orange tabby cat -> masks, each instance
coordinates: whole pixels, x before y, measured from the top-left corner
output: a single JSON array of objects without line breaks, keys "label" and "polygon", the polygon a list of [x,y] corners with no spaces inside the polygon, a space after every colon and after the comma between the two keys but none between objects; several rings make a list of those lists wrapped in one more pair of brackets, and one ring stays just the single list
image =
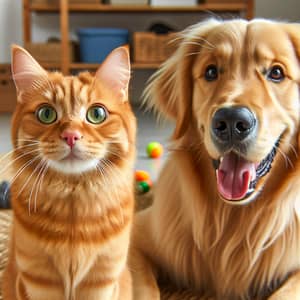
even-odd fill
[{"label": "orange tabby cat", "polygon": [[93,76],[88,73],[65,77],[58,72],[48,73],[22,48],[14,46],[12,50],[12,71],[18,94],[18,101],[12,123],[12,138],[14,147],[13,166],[16,175],[12,181],[11,192],[14,215],[9,262],[3,280],[3,294],[5,300],[68,300],[131,299],[131,277],[126,265],[133,210],[133,168],[135,153],[135,141],[136,121],[128,102],[128,86],[130,75],[128,51],[124,48],[119,48],[113,51]]}]

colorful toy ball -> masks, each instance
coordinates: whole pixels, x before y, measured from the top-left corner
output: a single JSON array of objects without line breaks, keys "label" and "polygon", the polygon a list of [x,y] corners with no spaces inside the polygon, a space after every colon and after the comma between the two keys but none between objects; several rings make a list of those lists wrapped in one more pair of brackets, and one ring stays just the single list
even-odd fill
[{"label": "colorful toy ball", "polygon": [[150,189],[150,184],[148,182],[144,181],[139,181],[138,183],[137,181],[136,187],[137,191],[142,194],[148,192]]},{"label": "colorful toy ball", "polygon": [[152,158],[158,158],[162,156],[163,152],[163,147],[160,143],[156,142],[150,142],[147,146],[146,150],[149,157]]},{"label": "colorful toy ball", "polygon": [[141,170],[136,170],[135,173],[135,180],[138,181],[146,181],[150,180],[150,175],[147,171]]},{"label": "colorful toy ball", "polygon": [[136,170],[135,172],[136,190],[139,194],[143,194],[149,191],[152,185],[152,181],[151,180],[150,175],[147,171],[143,170]]}]

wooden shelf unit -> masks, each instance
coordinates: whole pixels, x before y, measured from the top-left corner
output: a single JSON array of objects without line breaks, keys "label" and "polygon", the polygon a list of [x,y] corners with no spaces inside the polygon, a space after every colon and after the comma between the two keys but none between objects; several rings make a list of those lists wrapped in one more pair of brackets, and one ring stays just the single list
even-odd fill
[{"label": "wooden shelf unit", "polygon": [[[254,0],[242,0],[236,3],[228,1],[228,3],[224,0],[223,3],[205,3],[194,6],[162,6],[162,7],[146,5],[122,5],[98,4],[82,3],[84,4],[71,3],[67,0],[59,0],[59,4],[55,4],[31,3],[31,0],[23,0],[23,35],[25,44],[31,42],[31,16],[32,12],[43,13],[59,13],[60,17],[61,49],[61,63],[47,63],[43,64],[44,67],[54,69],[59,69],[65,74],[69,74],[72,70],[95,69],[99,66],[97,64],[75,63],[70,61],[69,42],[69,13],[154,13],[181,13],[214,12],[219,13],[223,12],[234,13],[244,13],[244,15],[247,19],[251,19],[253,17],[254,9]],[[159,64],[146,64],[132,63],[132,69],[153,69],[157,68]]]},{"label": "wooden shelf unit", "polygon": [[[75,70],[87,70],[92,69],[90,70],[97,69],[99,66],[99,64],[80,63],[73,63],[73,61],[70,65],[70,69]],[[132,63],[131,65],[133,69],[154,69],[158,68],[160,64],[158,63]]]},{"label": "wooden shelf unit", "polygon": [[[213,3],[201,4],[194,6],[161,6],[139,5],[123,5],[97,4],[69,4],[69,11],[72,12],[122,12],[120,13],[129,12],[150,12],[148,13],[155,12],[153,13],[162,12],[181,12],[214,11],[222,11],[237,12],[248,9],[248,3],[239,3]],[[59,12],[59,6],[55,4],[30,4],[30,10],[38,12]]]}]

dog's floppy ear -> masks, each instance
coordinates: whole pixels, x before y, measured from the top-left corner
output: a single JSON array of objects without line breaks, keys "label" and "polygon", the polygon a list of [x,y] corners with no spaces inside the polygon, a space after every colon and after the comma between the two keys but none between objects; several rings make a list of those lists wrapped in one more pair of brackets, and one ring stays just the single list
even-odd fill
[{"label": "dog's floppy ear", "polygon": [[150,108],[153,108],[165,116],[176,120],[176,125],[173,138],[178,139],[185,133],[192,119],[192,107],[193,85],[192,69],[196,54],[200,53],[201,45],[205,45],[205,36],[210,29],[221,22],[211,19],[192,26],[180,33],[175,41],[179,45],[175,52],[152,77],[148,86],[145,91],[145,96],[147,104]]},{"label": "dog's floppy ear", "polygon": [[[292,23],[288,24],[283,24],[284,28],[288,34],[294,49],[296,55],[298,60],[298,66],[299,70],[298,75],[298,84],[300,84],[300,24],[298,23]],[[298,130],[298,144],[300,147],[300,135]]]},{"label": "dog's floppy ear", "polygon": [[[292,43],[296,54],[299,62],[300,64],[300,24],[298,23],[292,23],[288,24],[284,24],[284,28],[287,32]],[[298,78],[298,81],[300,81],[300,78]]]}]

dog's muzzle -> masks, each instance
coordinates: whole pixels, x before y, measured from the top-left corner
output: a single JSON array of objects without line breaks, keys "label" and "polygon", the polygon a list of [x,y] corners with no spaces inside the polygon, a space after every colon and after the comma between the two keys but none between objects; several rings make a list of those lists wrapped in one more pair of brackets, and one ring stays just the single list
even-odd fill
[{"label": "dog's muzzle", "polygon": [[251,183],[256,180],[256,171],[259,164],[251,162],[246,159],[248,150],[254,142],[256,138],[258,127],[257,120],[254,114],[246,107],[225,107],[216,111],[212,118],[211,127],[211,138],[220,154],[220,157],[215,165],[217,177],[217,184],[219,192],[224,199],[231,201],[241,200],[247,197],[253,189],[253,185]]}]

